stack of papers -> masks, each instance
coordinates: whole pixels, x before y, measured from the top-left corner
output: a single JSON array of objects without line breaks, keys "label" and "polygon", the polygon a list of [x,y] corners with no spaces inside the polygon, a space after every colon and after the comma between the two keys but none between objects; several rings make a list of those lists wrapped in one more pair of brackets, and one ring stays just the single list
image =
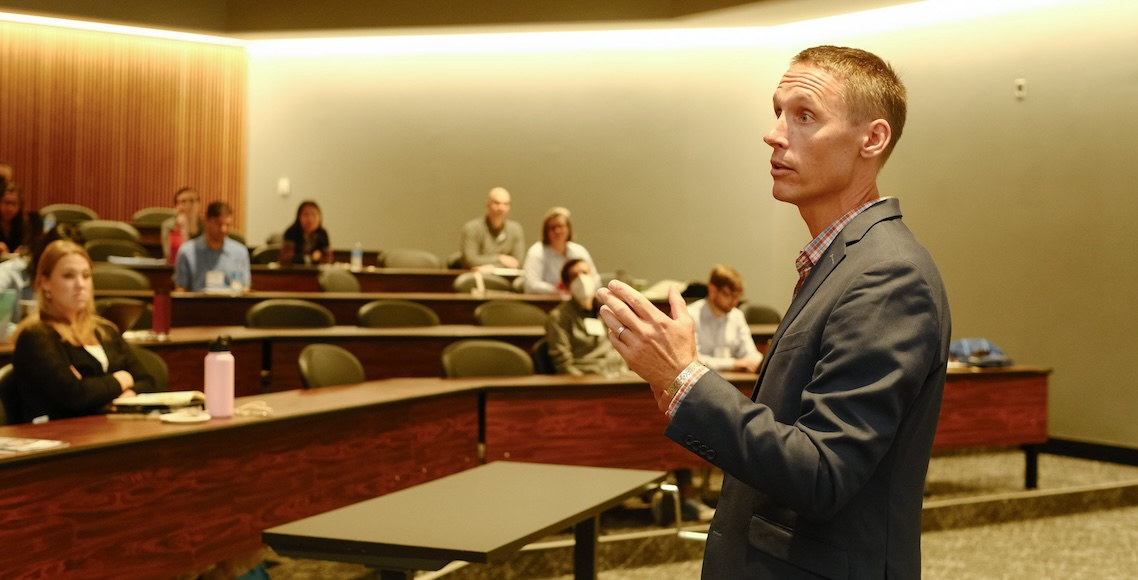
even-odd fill
[{"label": "stack of papers", "polygon": [[143,393],[128,397],[120,397],[111,402],[118,412],[138,412],[147,413],[155,410],[165,412],[190,407],[204,405],[205,397],[201,391],[173,391],[169,392]]},{"label": "stack of papers", "polygon": [[11,437],[0,437],[0,454],[9,454],[24,453],[40,451],[68,446],[69,444],[65,441],[42,439]]}]

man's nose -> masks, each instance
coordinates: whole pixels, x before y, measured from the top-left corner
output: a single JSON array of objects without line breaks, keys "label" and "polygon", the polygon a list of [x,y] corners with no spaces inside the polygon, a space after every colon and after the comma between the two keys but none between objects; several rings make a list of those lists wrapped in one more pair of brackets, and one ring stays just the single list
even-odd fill
[{"label": "man's nose", "polygon": [[764,142],[773,148],[776,148],[785,146],[785,123],[780,119],[770,128],[763,138]]}]

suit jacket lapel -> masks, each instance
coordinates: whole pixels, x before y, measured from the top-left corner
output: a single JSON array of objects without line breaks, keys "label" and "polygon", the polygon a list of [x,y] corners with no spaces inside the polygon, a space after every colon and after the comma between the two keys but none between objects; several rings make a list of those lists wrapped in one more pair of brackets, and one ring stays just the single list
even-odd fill
[{"label": "suit jacket lapel", "polygon": [[860,241],[873,226],[882,221],[901,217],[899,202],[895,197],[888,199],[869,208],[857,216],[841,230],[818,262],[813,267],[799,292],[794,298],[773,336],[760,370],[758,379],[751,395],[753,401],[765,375],[770,355],[776,352],[779,341],[787,329],[809,300],[847,254],[847,248]]}]

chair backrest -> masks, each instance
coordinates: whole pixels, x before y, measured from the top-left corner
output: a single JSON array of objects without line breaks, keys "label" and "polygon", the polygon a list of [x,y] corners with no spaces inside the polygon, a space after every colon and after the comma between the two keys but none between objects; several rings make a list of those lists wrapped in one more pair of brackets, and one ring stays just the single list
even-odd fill
[{"label": "chair backrest", "polygon": [[531,354],[534,364],[535,373],[540,374],[557,374],[555,365],[551,356],[548,342],[546,338],[540,338],[531,349]]},{"label": "chair backrest", "polygon": [[20,405],[19,394],[14,380],[13,365],[9,363],[0,367],[0,425],[5,425],[14,424],[22,422],[20,416],[21,410]]},{"label": "chair backrest", "polygon": [[357,293],[361,291],[361,286],[359,281],[351,271],[338,267],[329,267],[321,270],[318,276],[318,283],[322,291],[329,292],[353,292]]},{"label": "chair backrest", "polygon": [[410,268],[443,269],[443,264],[440,258],[431,252],[419,249],[394,249],[383,252],[383,266],[391,268]]},{"label": "chair backrest", "polygon": [[99,219],[94,219],[81,222],[76,226],[86,241],[102,239],[110,239],[129,240],[135,242],[140,242],[140,235],[137,229],[132,225],[123,221]]},{"label": "chair backrest", "polygon": [[546,311],[530,303],[518,300],[490,300],[478,306],[474,312],[476,324],[483,326],[544,326],[548,317]]},{"label": "chair backrest", "polygon": [[463,255],[461,251],[456,251],[447,256],[445,263],[446,268],[451,269],[464,269],[463,259]]},{"label": "chair backrest", "polygon": [[86,241],[85,248],[92,261],[99,262],[106,262],[110,256],[131,257],[149,257],[149,252],[141,244],[135,241],[124,239],[102,238]]},{"label": "chair backrest", "polygon": [[148,207],[137,210],[132,216],[131,222],[135,227],[144,226],[154,227],[159,226],[168,219],[176,216],[176,210],[172,208],[162,207]]},{"label": "chair backrest", "polygon": [[144,274],[129,268],[111,264],[96,264],[92,270],[92,281],[96,290],[147,290],[151,289],[150,281]]},{"label": "chair backrest", "polygon": [[485,290],[513,291],[513,287],[509,280],[497,274],[474,271],[472,272],[465,272],[456,277],[453,286],[454,292],[467,293],[476,290],[478,286],[478,278],[482,278],[482,285]]},{"label": "chair backrest", "polygon": [[168,366],[163,358],[153,351],[144,347],[137,345],[129,345],[132,351],[142,364],[154,382],[157,391],[168,391],[170,388],[170,383]]},{"label": "chair backrest", "polygon": [[743,306],[742,310],[745,318],[748,324],[777,324],[781,322],[781,316],[778,311],[769,306],[757,304],[748,304]]},{"label": "chair backrest", "polygon": [[[103,297],[95,299],[95,307],[96,313],[112,322],[123,332],[138,328],[140,320],[147,311],[149,304],[142,300],[132,298],[116,297]],[[149,327],[148,323],[143,328]]]},{"label": "chair backrest", "polygon": [[315,388],[364,382],[366,378],[364,368],[356,356],[345,348],[331,344],[316,343],[307,345],[298,355],[299,370],[304,388]]},{"label": "chair backrest", "polygon": [[440,324],[440,318],[430,307],[414,301],[397,299],[378,299],[362,305],[357,314],[357,325],[364,327],[382,328],[387,327],[412,327],[435,326]]},{"label": "chair backrest", "polygon": [[455,342],[447,346],[442,353],[442,363],[445,376],[449,378],[491,376],[521,376],[534,374],[534,365],[530,354],[518,347],[502,341],[481,339],[469,339]]},{"label": "chair backrest", "polygon": [[320,328],[335,326],[335,318],[331,311],[322,305],[305,300],[280,298],[263,300],[252,306],[246,313],[246,326],[258,328]]},{"label": "chair backrest", "polygon": [[279,257],[282,245],[277,244],[268,244],[255,249],[251,252],[250,261],[253,264],[257,264],[264,265],[279,261]]},{"label": "chair backrest", "polygon": [[97,213],[93,210],[89,208],[78,204],[58,203],[45,206],[40,209],[40,214],[46,218],[48,215],[52,215],[57,223],[77,223],[89,220],[98,219]]}]

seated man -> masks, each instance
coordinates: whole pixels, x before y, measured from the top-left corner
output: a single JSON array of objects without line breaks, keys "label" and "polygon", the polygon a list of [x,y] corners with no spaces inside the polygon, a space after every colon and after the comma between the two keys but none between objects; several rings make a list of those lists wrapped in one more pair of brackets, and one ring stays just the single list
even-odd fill
[{"label": "seated man", "polygon": [[229,289],[247,289],[251,284],[250,262],[248,249],[240,243],[228,237],[232,222],[232,210],[226,202],[213,202],[207,207],[204,234],[182,244],[178,251],[175,268],[175,285],[177,289],[195,291]]},{"label": "seated man", "polygon": [[711,272],[708,285],[708,296],[687,306],[693,321],[700,361],[713,370],[756,372],[762,357],[756,346],[745,317],[738,307],[744,287],[743,280],[737,271],[724,265],[716,265]]},{"label": "seated man", "polygon": [[509,192],[500,186],[490,190],[487,201],[487,212],[484,217],[471,220],[464,225],[461,232],[461,258],[463,267],[468,268],[490,269],[503,267],[515,269],[520,268],[526,251],[524,244],[524,232],[522,226],[515,221],[507,219],[510,209],[511,198]]},{"label": "seated man", "polygon": [[595,279],[591,274],[587,261],[580,259],[570,259],[561,268],[561,281],[570,291],[572,299],[562,303],[551,311],[546,323],[546,337],[554,367],[559,374],[616,374],[628,369],[608,339],[606,326],[597,317],[598,305],[594,299]]}]

